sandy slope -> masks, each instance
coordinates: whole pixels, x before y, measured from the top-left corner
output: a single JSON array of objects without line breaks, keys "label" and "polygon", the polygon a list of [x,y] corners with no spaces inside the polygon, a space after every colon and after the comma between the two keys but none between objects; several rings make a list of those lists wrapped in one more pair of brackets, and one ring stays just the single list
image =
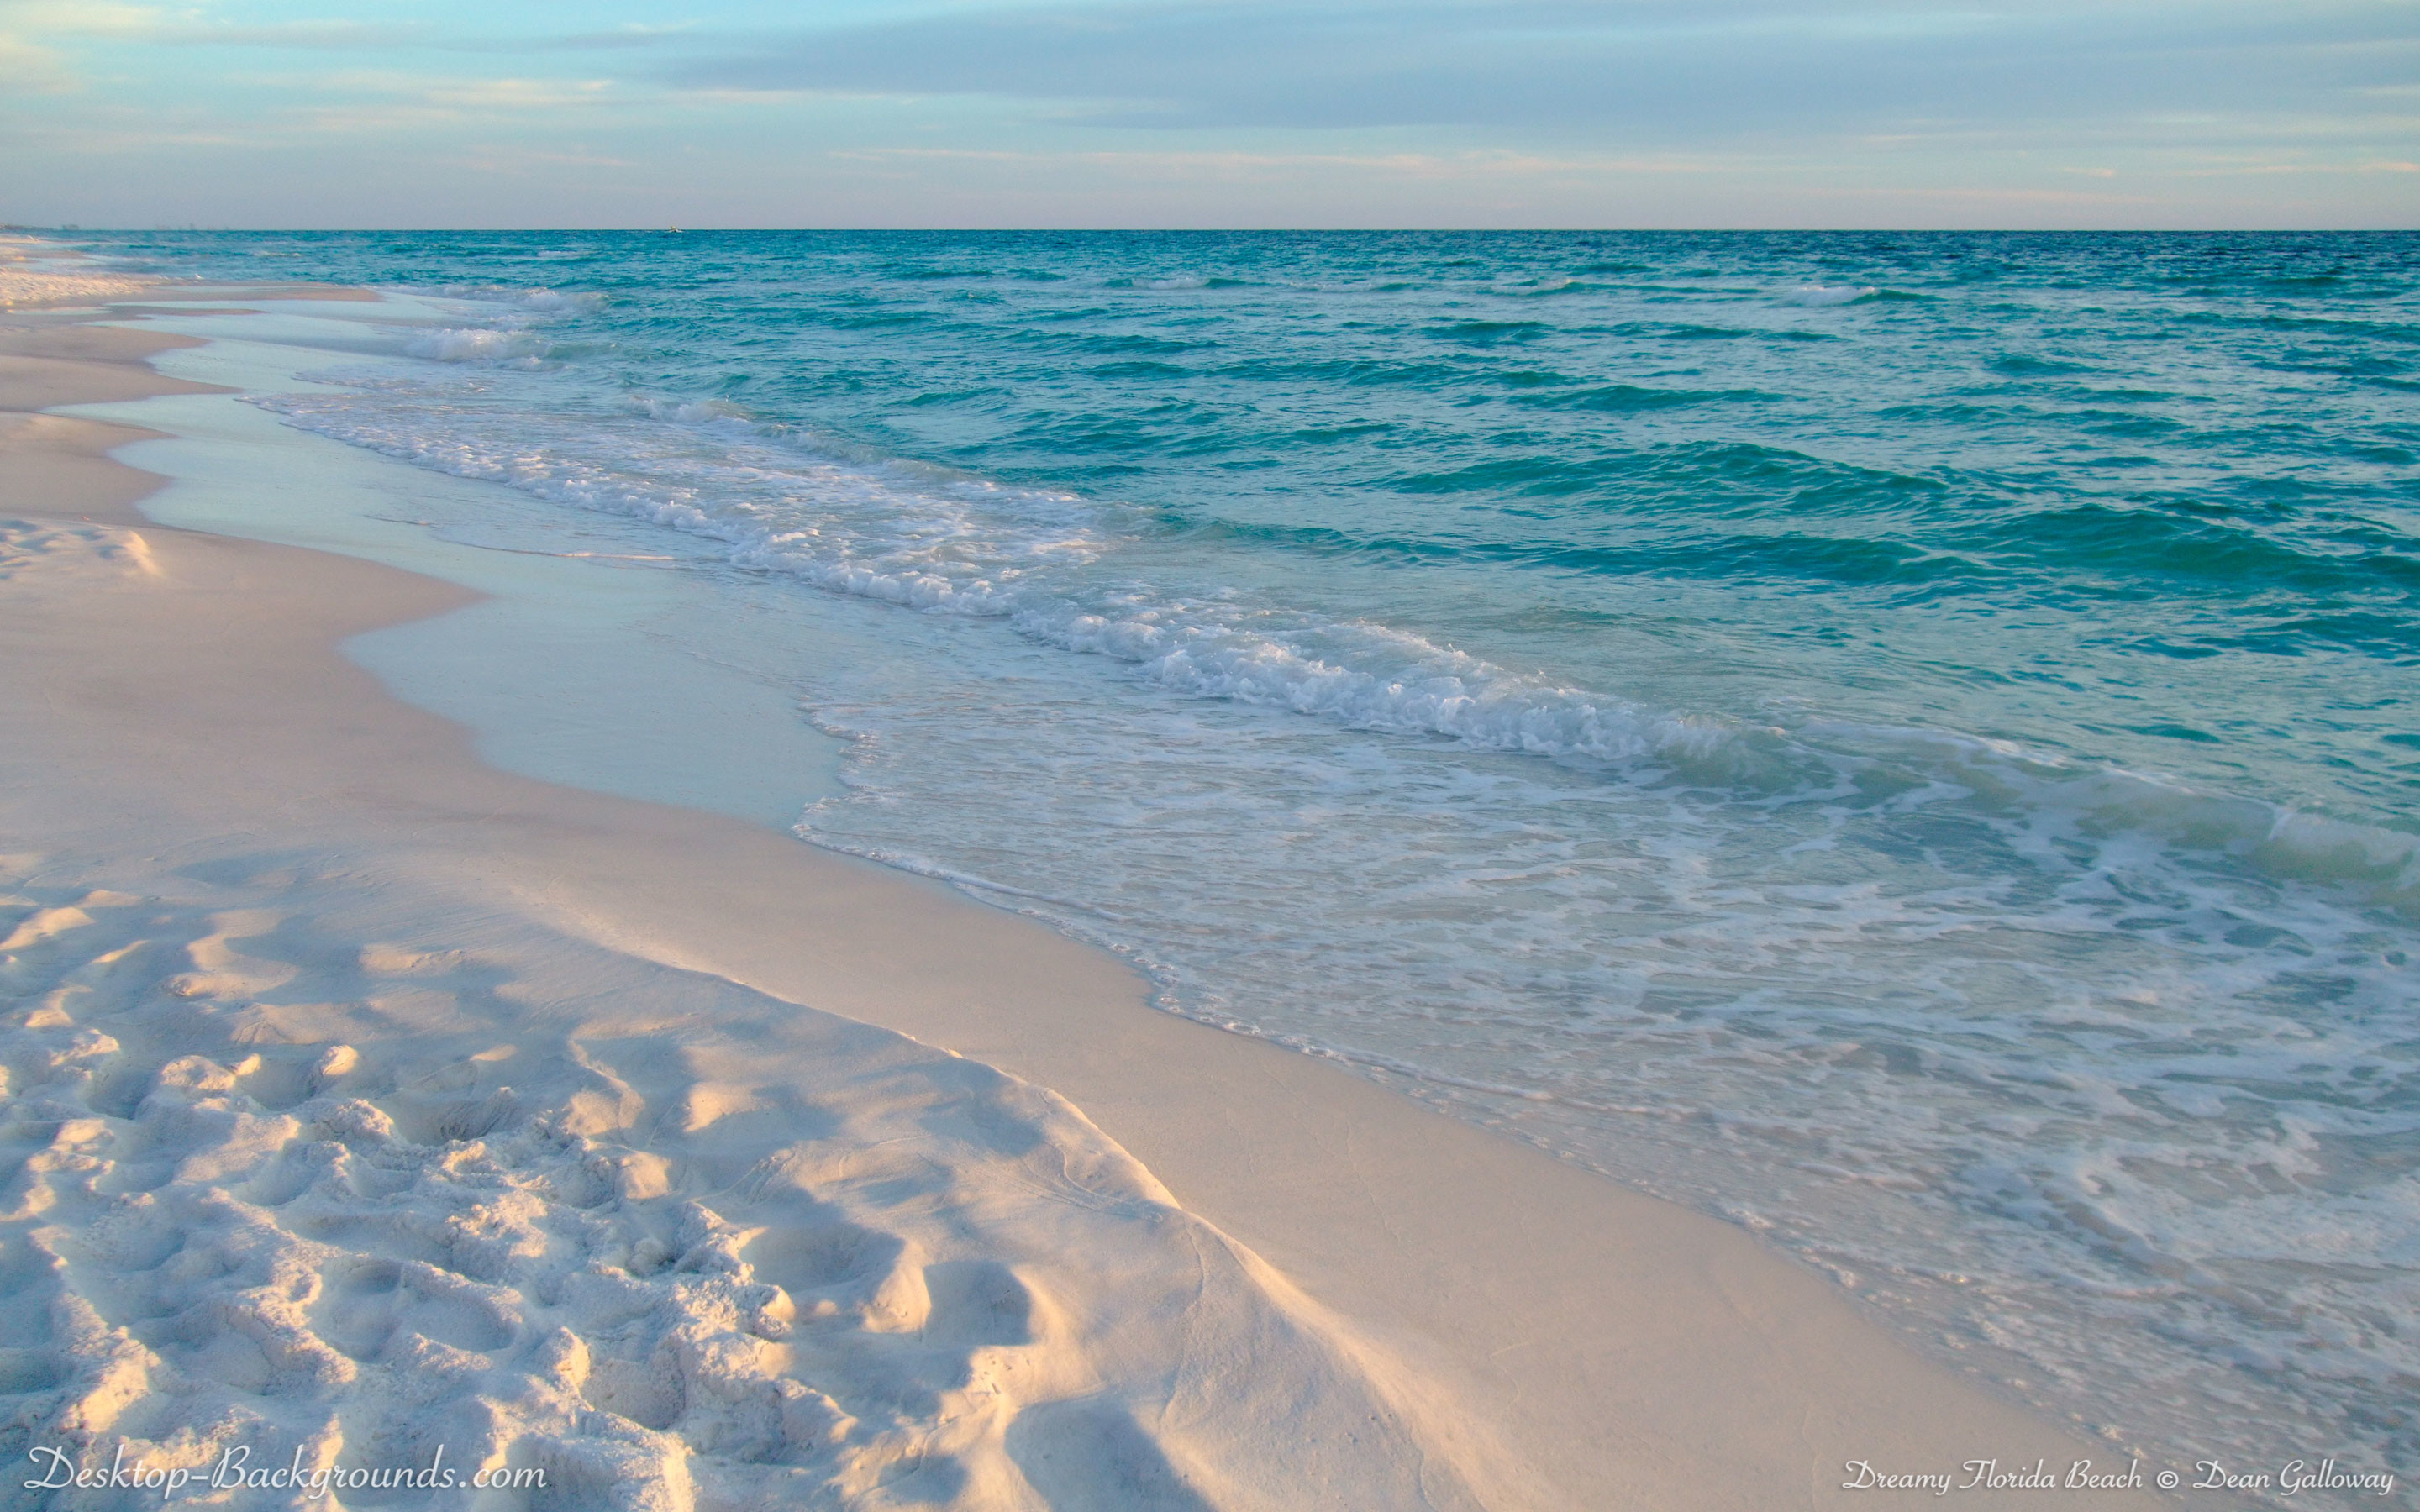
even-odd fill
[{"label": "sandy slope", "polygon": [[[31,1296],[0,1371],[19,1439],[53,1431],[284,1433],[364,1463],[442,1436],[454,1456],[517,1455],[619,1495],[863,1505],[1781,1507],[1869,1501],[1838,1488],[1847,1459],[1931,1471],[1978,1456],[2108,1458],[1902,1351],[1816,1277],[1761,1253],[1747,1237],[1438,1117],[1333,1068],[1153,1012],[1117,964],[1014,918],[736,821],[550,787],[480,767],[457,729],[393,702],[331,649],[345,635],[460,602],[448,587],[348,560],[148,527],[119,501],[140,490],[95,455],[135,433],[61,416],[0,416],[0,515],[24,517],[0,551],[0,701],[43,716],[0,724],[0,849],[14,849],[4,1134],[23,1160],[0,1245],[0,1290]],[[116,392],[129,350],[0,360],[13,407]],[[0,337],[0,349],[83,340],[40,323]]]},{"label": "sandy slope", "polygon": [[58,266],[54,261],[56,250],[31,239],[0,235],[0,310],[31,306],[85,302],[129,296],[144,290],[153,280]]}]

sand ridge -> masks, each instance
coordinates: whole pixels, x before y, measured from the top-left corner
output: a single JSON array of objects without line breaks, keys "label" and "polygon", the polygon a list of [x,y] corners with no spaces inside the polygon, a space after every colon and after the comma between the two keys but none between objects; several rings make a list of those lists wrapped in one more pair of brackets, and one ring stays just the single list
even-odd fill
[{"label": "sand ridge", "polygon": [[101,526],[0,518],[0,580],[34,570],[51,574],[97,572],[106,576],[159,576],[160,567],[140,532]]}]

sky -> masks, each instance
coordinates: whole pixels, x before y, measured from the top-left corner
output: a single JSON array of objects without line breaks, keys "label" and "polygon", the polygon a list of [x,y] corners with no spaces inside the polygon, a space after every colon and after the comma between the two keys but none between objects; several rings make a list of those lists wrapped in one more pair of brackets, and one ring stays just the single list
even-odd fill
[{"label": "sky", "polygon": [[0,0],[0,222],[35,225],[309,227],[651,226],[2420,227],[2420,0],[947,0],[703,1],[240,0],[155,6],[102,0]]}]

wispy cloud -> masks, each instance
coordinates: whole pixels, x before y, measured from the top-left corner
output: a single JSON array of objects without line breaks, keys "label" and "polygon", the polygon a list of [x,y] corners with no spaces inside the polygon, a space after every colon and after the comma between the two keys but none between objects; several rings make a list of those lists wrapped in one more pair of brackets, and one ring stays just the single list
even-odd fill
[{"label": "wispy cloud", "polygon": [[409,48],[441,52],[525,54],[658,48],[697,35],[694,23],[631,23],[610,28],[566,33],[519,34],[480,29],[457,19],[449,25],[431,20],[366,20],[332,17],[248,22],[209,15],[203,8],[187,5],[171,8],[125,4],[116,0],[0,0],[0,37],[73,39],[178,47],[216,47],[326,52],[367,52]]},{"label": "wispy cloud", "polygon": [[934,147],[833,149],[829,158],[860,162],[948,162],[1025,169],[1078,167],[1159,180],[1189,177],[1230,178],[1342,172],[1357,175],[1435,180],[1460,178],[1491,180],[1552,176],[1657,173],[1699,175],[1746,171],[1763,165],[1699,157],[1551,156],[1503,150],[1448,153],[1393,152],[1373,153],[1217,150],[1120,150],[1043,152]]},{"label": "wispy cloud", "polygon": [[417,93],[430,103],[460,109],[506,112],[547,111],[592,107],[607,103],[607,95],[615,87],[612,79],[563,80],[500,78],[477,80],[429,82],[418,86]]},{"label": "wispy cloud", "polygon": [[499,53],[528,55],[557,53],[664,51],[700,42],[729,48],[734,39],[706,32],[696,23],[683,22],[662,24],[631,23],[607,29],[530,35],[481,36],[455,33],[434,40],[431,46],[443,51],[468,54]]},{"label": "wispy cloud", "polygon": [[322,51],[350,51],[418,45],[432,39],[437,29],[427,23],[399,23],[319,20],[248,25],[226,23],[157,24],[141,34],[146,40],[172,46],[218,46]]},{"label": "wispy cloud", "polygon": [[76,81],[57,54],[17,36],[0,32],[0,91],[24,95],[48,95],[65,93],[74,88]]},{"label": "wispy cloud", "polygon": [[1730,136],[1779,129],[1852,130],[1913,118],[2031,120],[2094,118],[2204,104],[2226,113],[2350,100],[2356,91],[2408,83],[2420,69],[2420,9],[2357,0],[2309,0],[2296,8],[2130,0],[2088,6],[2058,0],[2020,9],[1949,9],[1876,0],[1711,0],[1687,7],[1662,0],[1432,0],[1405,5],[1173,2],[1151,5],[1011,7],[765,36],[746,46],[668,60],[659,76],[690,86],[866,94],[966,95],[1048,103],[1109,127],[1340,129],[1428,126],[1621,131],[1637,138]]},{"label": "wispy cloud", "polygon": [[582,151],[561,151],[505,146],[487,146],[475,149],[465,158],[465,165],[473,171],[489,174],[523,174],[575,169],[631,170],[643,165],[635,159]]},{"label": "wispy cloud", "polygon": [[135,34],[153,23],[157,13],[151,9],[97,0],[0,0],[0,97],[71,94],[82,83],[68,56],[55,44],[62,39]]},{"label": "wispy cloud", "polygon": [[20,36],[85,37],[141,35],[159,26],[163,13],[155,8],[120,4],[111,0],[0,0],[0,32]]},{"label": "wispy cloud", "polygon": [[472,79],[406,72],[355,69],[322,75],[261,80],[282,85],[290,99],[266,117],[262,125],[273,132],[300,129],[332,134],[399,134],[479,121],[560,123],[566,113],[590,111],[613,101],[613,81],[513,78]]}]

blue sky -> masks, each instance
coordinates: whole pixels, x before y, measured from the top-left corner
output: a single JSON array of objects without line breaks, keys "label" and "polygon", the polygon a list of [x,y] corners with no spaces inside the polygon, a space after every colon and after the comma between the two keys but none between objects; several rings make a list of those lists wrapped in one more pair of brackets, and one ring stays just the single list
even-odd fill
[{"label": "blue sky", "polygon": [[262,0],[155,6],[105,0],[0,0],[0,222],[106,225],[758,225],[2420,226],[2420,2],[2405,0],[1993,0],[1942,5],[1874,0],[1226,0],[624,4],[520,0],[300,4]]}]

